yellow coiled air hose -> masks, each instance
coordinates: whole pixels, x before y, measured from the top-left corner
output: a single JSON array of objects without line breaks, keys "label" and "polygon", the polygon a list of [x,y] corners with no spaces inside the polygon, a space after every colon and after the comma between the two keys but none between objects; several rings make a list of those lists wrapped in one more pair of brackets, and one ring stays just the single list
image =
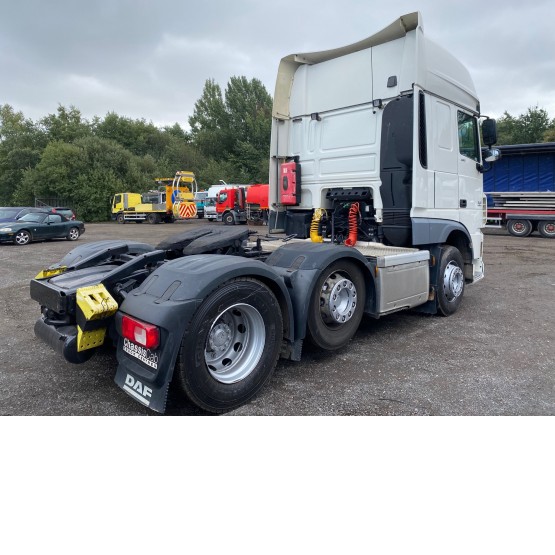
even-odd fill
[{"label": "yellow coiled air hose", "polygon": [[323,242],[323,237],[319,233],[319,224],[323,216],[326,212],[325,210],[320,208],[316,208],[311,222],[310,231],[310,237],[312,242]]}]

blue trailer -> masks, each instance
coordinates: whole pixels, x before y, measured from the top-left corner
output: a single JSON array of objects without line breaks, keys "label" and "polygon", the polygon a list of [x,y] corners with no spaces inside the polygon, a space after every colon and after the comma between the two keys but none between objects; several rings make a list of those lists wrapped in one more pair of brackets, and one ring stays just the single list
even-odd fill
[{"label": "blue trailer", "polygon": [[545,238],[555,238],[555,143],[530,144],[498,146],[502,156],[484,176],[484,192],[487,197],[487,212],[488,222],[501,226],[506,226],[510,234],[520,237],[526,237],[536,230]]}]

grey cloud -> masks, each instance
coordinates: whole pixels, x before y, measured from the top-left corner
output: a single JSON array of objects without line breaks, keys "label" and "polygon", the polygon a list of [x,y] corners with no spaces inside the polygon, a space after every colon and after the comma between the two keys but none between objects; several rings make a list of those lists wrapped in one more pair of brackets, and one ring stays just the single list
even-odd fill
[{"label": "grey cloud", "polygon": [[[93,2],[81,0],[21,0],[16,3],[4,1],[0,27],[0,103],[10,103],[30,117],[38,118],[55,111],[58,104],[75,105],[88,117],[105,115],[109,111],[162,124],[178,122],[185,127],[207,78],[214,78],[223,88],[233,74],[259,78],[272,94],[279,59],[289,53],[327,49],[357,41],[377,31],[403,14],[414,10],[414,2],[405,0],[387,4],[373,0],[284,0],[278,4],[249,0],[209,0],[199,3],[182,0],[97,0]],[[474,0],[457,4],[438,0],[421,0],[419,8],[423,15],[425,32],[461,60],[471,70],[485,113],[500,115],[506,110],[514,114],[525,112],[528,106],[538,104],[555,117],[555,84],[553,31],[550,26],[554,10],[548,1],[537,2],[531,6],[509,0],[500,5],[488,4]]]}]

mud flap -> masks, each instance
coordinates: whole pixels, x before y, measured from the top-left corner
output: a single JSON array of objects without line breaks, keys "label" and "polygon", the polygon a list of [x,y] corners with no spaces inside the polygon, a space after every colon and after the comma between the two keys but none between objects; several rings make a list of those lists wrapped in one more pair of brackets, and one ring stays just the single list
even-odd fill
[{"label": "mud flap", "polygon": [[166,404],[169,387],[169,380],[163,381],[160,385],[146,380],[143,376],[138,376],[132,371],[120,364],[118,367],[115,378],[116,384],[134,399],[150,409],[160,413],[164,413]]}]

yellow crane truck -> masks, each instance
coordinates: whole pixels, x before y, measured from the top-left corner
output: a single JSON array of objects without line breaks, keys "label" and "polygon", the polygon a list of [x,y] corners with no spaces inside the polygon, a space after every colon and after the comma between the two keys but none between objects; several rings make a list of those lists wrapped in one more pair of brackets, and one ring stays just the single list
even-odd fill
[{"label": "yellow crane truck", "polygon": [[156,178],[157,189],[142,194],[129,192],[115,194],[112,200],[111,211],[112,220],[116,220],[120,224],[131,222],[141,223],[145,221],[150,224],[157,224],[162,222],[171,223],[176,219],[193,218],[197,216],[195,197],[197,190],[197,185],[194,173],[187,171],[178,171],[173,178]]}]

